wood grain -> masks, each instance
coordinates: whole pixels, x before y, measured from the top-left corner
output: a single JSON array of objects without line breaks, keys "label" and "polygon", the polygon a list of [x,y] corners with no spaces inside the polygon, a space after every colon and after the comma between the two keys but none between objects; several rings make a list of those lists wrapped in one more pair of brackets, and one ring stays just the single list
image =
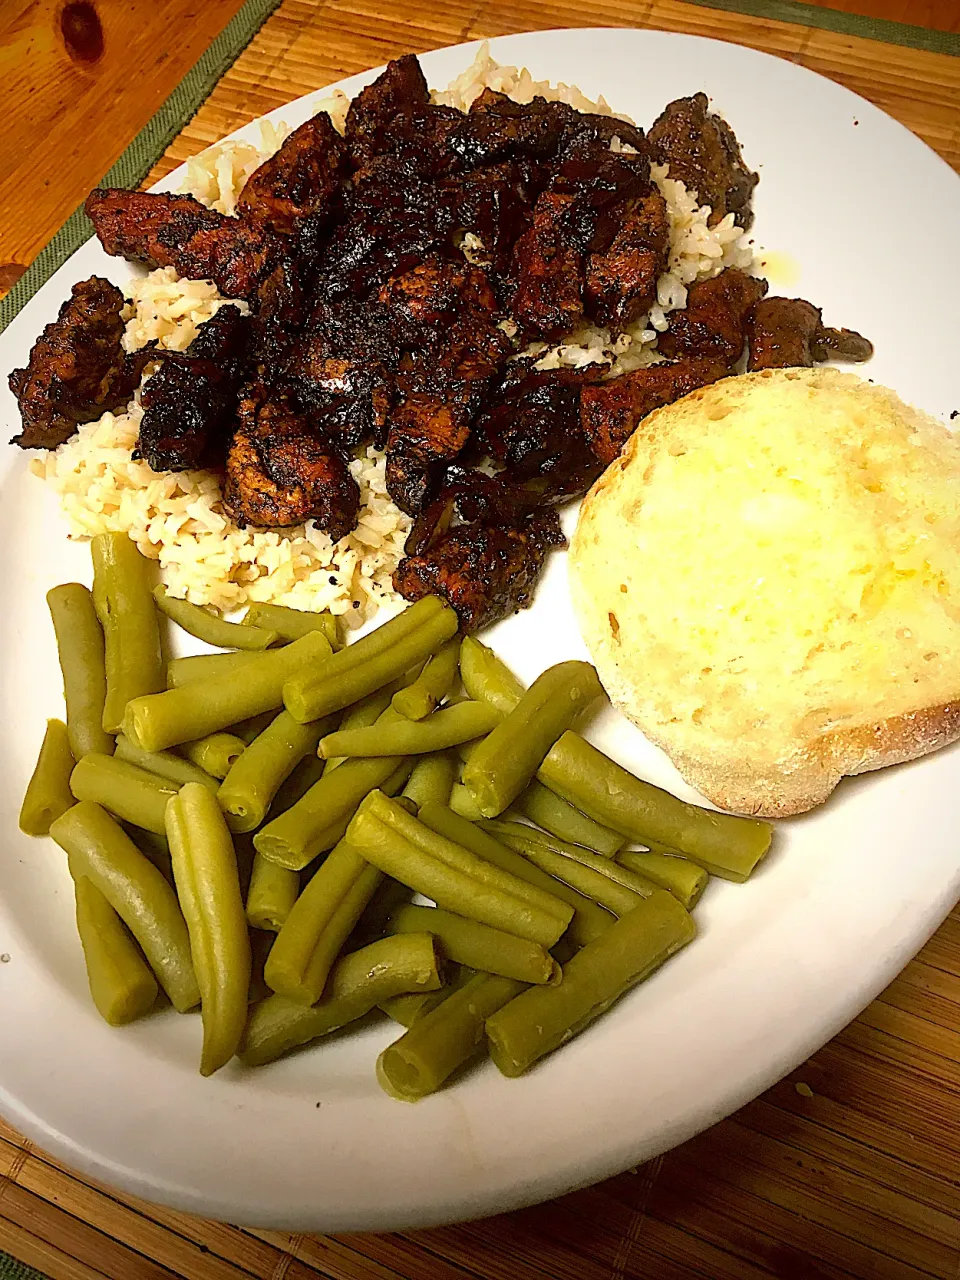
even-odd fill
[{"label": "wood grain", "polygon": [[[56,1280],[583,1280],[809,1280],[960,1280],[960,908],[908,967],[854,1023],[801,1067],[729,1120],[632,1173],[535,1208],[473,1224],[424,1232],[326,1237],[240,1229],[198,1219],[101,1187],[60,1165],[0,1122],[0,1246]],[[149,182],[240,124],[292,98],[400,53],[518,30],[590,24],[660,27],[740,42],[800,62],[862,93],[895,115],[960,169],[960,60],[667,0],[597,0],[589,12],[568,0],[532,7],[517,0],[437,0],[432,9],[399,6],[395,0],[285,0],[154,170]],[[59,8],[47,0],[0,9],[0,67],[16,87],[8,149],[17,172],[0,172],[0,259],[25,262],[97,178],[237,6],[166,0],[136,9],[139,94],[126,93],[122,66],[109,64],[134,10],[100,0],[105,49],[95,70],[67,58],[56,36]],[[952,0],[835,0],[836,7],[960,30],[960,7]],[[31,98],[59,162],[55,177],[34,162],[25,100]],[[176,23],[178,47],[162,37]],[[29,48],[36,66],[18,62]]]}]

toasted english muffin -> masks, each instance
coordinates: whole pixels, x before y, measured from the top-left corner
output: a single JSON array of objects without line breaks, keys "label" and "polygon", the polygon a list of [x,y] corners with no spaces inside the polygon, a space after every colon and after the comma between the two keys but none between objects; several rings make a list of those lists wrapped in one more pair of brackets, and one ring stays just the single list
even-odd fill
[{"label": "toasted english muffin", "polygon": [[685,778],[717,805],[733,811],[774,817],[800,813],[824,801],[842,777],[909,760],[960,738],[960,441],[938,421],[903,403],[893,392],[830,368],[771,370],[725,379],[650,414],[585,498],[568,560],[572,597],[585,641],[612,701],[669,755]]}]

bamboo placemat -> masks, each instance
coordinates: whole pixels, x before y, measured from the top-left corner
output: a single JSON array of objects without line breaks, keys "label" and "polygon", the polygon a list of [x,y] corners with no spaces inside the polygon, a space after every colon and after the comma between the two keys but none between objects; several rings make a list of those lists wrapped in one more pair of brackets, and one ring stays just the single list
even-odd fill
[{"label": "bamboo placemat", "polygon": [[[415,1280],[751,1280],[762,1277],[882,1280],[960,1279],[960,908],[895,982],[847,1029],[794,1073],[727,1121],[634,1172],[535,1208],[473,1224],[424,1232],[327,1237],[244,1230],[190,1217],[97,1185],[57,1163],[0,1122],[0,1247],[55,1280]],[[832,14],[833,31],[811,25],[818,11],[779,0],[708,0],[701,6],[674,0],[598,0],[589,10],[565,0],[529,7],[512,0],[435,0],[429,12],[385,0],[284,0],[147,176],[146,185],[227,132],[292,98],[399,54],[522,30],[591,25],[650,27],[727,39],[789,58],[845,84],[892,113],[960,170],[960,60],[930,47],[956,48],[907,28]],[[0,1278],[22,1280],[14,1264],[0,1260]],[[803,17],[803,24],[758,15],[762,12]]]}]

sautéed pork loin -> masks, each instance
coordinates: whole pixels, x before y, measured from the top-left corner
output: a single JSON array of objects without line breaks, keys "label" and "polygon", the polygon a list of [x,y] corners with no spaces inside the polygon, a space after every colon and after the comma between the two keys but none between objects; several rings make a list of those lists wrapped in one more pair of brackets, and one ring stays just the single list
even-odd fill
[{"label": "saut\u00e9ed pork loin", "polygon": [[853,332],[823,328],[819,309],[804,300],[766,297],[767,283],[732,266],[696,283],[659,338],[656,362],[621,373],[604,362],[552,367],[542,351],[584,325],[603,326],[615,337],[653,308],[672,245],[668,205],[650,165],[663,166],[711,208],[711,226],[728,215],[747,228],[756,175],[745,165],[734,133],[701,93],[669,103],[648,134],[625,121],[536,96],[524,104],[486,87],[466,110],[433,101],[415,56],[397,59],[351,103],[342,136],[323,112],[304,124],[248,180],[230,217],[187,195],[94,190],[86,209],[106,252],[192,279],[209,279],[234,305],[223,306],[181,353],[151,348],[125,355],[120,291],[96,277],[79,285],[11,381],[25,421],[20,446],[54,448],[83,423],[126,401],[148,363],[136,455],[160,472],[205,467],[224,475],[223,506],[236,525],[280,530],[312,521],[338,540],[356,527],[361,498],[349,462],[360,447],[385,450],[388,495],[414,522],[393,586],[410,601],[434,592],[453,604],[465,629],[481,627],[528,603],[548,549],[563,543],[554,505],[587,489],[648,412],[741,368],[746,347],[751,370],[870,356],[870,344]]}]

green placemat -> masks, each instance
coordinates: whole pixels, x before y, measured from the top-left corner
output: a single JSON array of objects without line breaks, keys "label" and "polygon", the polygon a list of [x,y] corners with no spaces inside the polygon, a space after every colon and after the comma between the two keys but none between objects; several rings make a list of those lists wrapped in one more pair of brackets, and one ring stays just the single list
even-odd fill
[{"label": "green placemat", "polygon": [[0,1253],[0,1280],[46,1280],[46,1278],[38,1272],[6,1254]]}]

